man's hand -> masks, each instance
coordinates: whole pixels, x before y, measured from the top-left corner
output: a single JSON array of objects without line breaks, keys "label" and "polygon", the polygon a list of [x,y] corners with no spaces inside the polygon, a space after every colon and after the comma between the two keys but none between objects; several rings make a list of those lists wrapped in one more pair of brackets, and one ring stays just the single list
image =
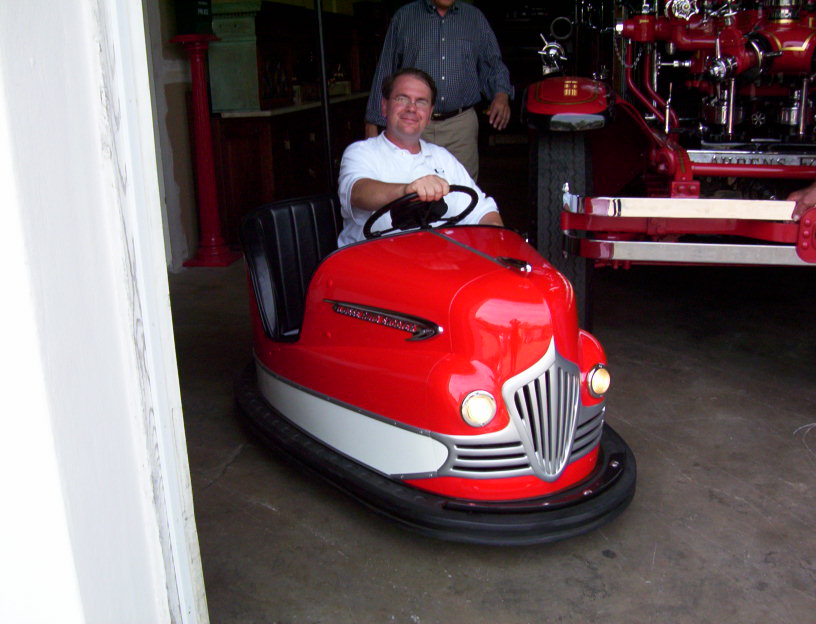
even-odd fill
[{"label": "man's hand", "polygon": [[450,189],[448,182],[440,177],[433,175],[429,175],[417,179],[405,186],[405,195],[416,192],[419,200],[426,201],[435,201],[440,199],[449,193]]},{"label": "man's hand", "polygon": [[792,192],[786,199],[797,202],[791,217],[793,221],[798,221],[805,212],[816,205],[816,181],[808,187]]},{"label": "man's hand", "polygon": [[429,175],[417,179],[412,182],[404,184],[400,183],[389,183],[367,178],[363,178],[354,183],[351,192],[351,205],[356,208],[373,212],[393,201],[411,193],[417,193],[418,198],[423,201],[433,201],[438,200],[449,193],[450,187],[447,181],[435,175]]},{"label": "man's hand", "polygon": [[510,113],[509,97],[507,93],[497,93],[494,98],[487,111],[490,123],[495,129],[500,130],[504,129],[507,125],[510,119]]}]

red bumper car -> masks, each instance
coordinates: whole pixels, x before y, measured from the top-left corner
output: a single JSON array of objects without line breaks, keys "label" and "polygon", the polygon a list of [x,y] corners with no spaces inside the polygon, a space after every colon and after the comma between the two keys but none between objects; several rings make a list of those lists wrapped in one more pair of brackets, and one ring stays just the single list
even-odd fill
[{"label": "red bumper car", "polygon": [[622,512],[635,494],[636,460],[625,442],[605,423],[605,398],[610,379],[603,350],[594,336],[578,328],[575,300],[571,284],[515,232],[493,226],[455,226],[455,219],[430,228],[427,222],[439,216],[426,204],[408,201],[389,209],[396,232],[336,250],[338,225],[336,197],[322,196],[265,205],[244,220],[241,235],[249,270],[255,361],[236,382],[237,399],[253,430],[277,451],[316,472],[373,509],[421,533],[456,541],[495,544],[526,544],[555,541],[596,528]]}]

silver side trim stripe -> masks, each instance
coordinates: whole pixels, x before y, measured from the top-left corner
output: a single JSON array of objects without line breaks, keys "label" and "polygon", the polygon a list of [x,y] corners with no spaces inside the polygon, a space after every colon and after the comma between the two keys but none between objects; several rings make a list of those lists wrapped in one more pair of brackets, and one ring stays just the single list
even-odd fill
[{"label": "silver side trim stripe", "polygon": [[444,444],[425,434],[407,429],[367,415],[316,395],[277,377],[258,363],[256,367],[260,390],[265,399],[291,422],[335,450],[385,475],[394,476],[435,473],[447,461],[448,449]]}]

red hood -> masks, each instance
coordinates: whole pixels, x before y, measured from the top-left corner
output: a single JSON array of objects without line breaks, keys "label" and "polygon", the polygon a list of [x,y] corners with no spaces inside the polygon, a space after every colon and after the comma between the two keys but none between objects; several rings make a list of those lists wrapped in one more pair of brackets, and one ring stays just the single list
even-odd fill
[{"label": "red hood", "polygon": [[[507,229],[488,227],[455,227],[404,234],[370,241],[341,249],[326,260],[315,277],[311,293],[314,305],[327,300],[356,304],[424,319],[442,327],[442,334],[427,342],[444,341],[445,345],[433,345],[434,350],[444,349],[488,359],[493,367],[510,348],[514,361],[500,365],[525,368],[542,356],[554,334],[561,355],[573,360],[577,358],[577,322],[573,292],[569,283],[517,234]],[[519,261],[530,264],[529,273],[512,266]],[[308,318],[304,321],[304,331],[311,325]],[[384,339],[375,333],[375,341]]]},{"label": "red hood", "polygon": [[[347,246],[328,256],[319,267],[311,282],[300,338],[290,346],[266,342],[258,356],[286,378],[325,395],[413,426],[451,433],[473,433],[458,415],[460,401],[473,389],[486,389],[499,398],[504,381],[541,360],[554,339],[558,353],[576,363],[580,362],[581,351],[573,291],[569,283],[517,234],[505,229],[486,226],[467,226],[406,233]],[[504,411],[487,429],[502,429],[508,422]],[[433,328],[417,339],[416,327]]]}]

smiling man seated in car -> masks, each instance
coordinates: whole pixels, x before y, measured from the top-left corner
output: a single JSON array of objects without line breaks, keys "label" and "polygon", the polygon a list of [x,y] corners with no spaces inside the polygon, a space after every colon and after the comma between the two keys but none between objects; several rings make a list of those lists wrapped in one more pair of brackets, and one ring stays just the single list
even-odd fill
[{"label": "smiling man seated in car", "polygon": [[[481,191],[460,162],[444,148],[426,142],[419,137],[430,121],[436,97],[436,89],[433,79],[425,72],[412,68],[402,68],[382,84],[382,108],[386,121],[386,129],[378,136],[351,144],[344,152],[339,173],[339,191],[344,227],[338,238],[338,246],[344,246],[364,239],[363,229],[365,223],[374,211],[408,194],[415,193],[420,201],[437,201],[449,194],[451,184],[470,187],[477,193],[478,201],[474,210],[459,223],[503,226],[496,202]],[[458,213],[468,203],[468,197],[454,193],[446,201],[449,205],[448,215]]]}]

